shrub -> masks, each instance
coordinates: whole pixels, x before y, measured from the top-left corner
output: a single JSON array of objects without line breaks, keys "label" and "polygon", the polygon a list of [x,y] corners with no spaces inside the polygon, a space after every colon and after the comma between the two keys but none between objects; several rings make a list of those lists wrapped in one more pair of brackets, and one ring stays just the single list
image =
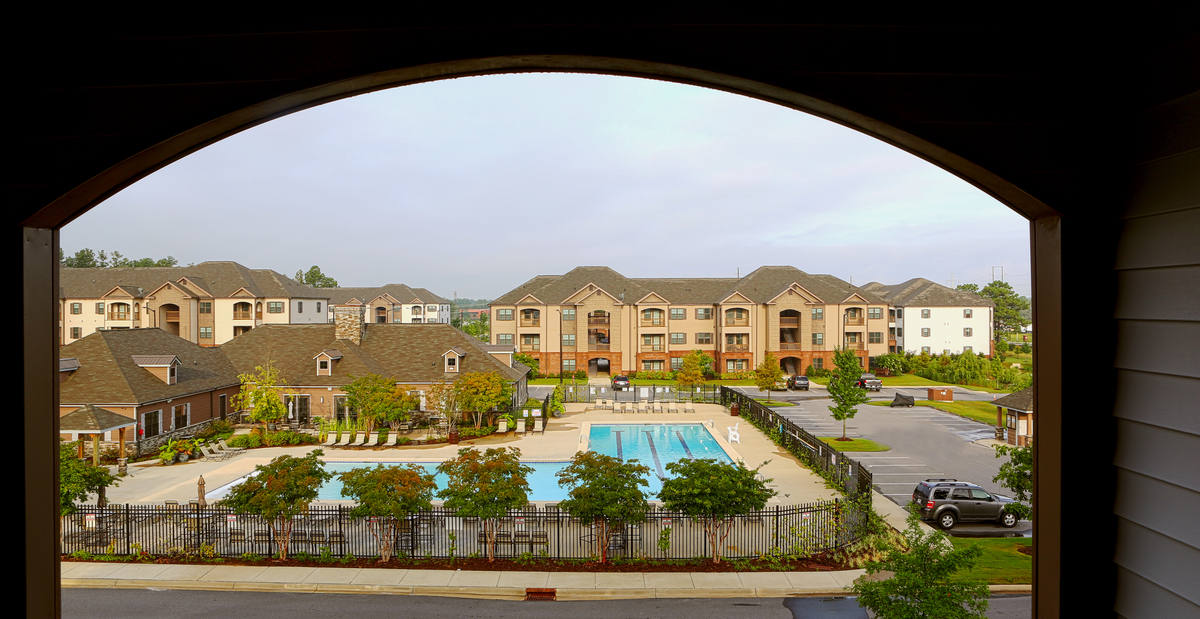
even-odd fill
[{"label": "shrub", "polygon": [[[483,426],[479,428],[467,427],[460,427],[459,432],[460,439],[468,439],[477,438],[495,433],[499,426],[492,425],[494,426]],[[402,441],[407,439],[401,438]]]}]

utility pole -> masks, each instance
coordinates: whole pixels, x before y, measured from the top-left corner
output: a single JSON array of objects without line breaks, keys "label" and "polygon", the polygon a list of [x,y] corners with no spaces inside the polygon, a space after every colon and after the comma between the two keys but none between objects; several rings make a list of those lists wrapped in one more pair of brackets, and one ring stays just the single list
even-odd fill
[{"label": "utility pole", "polygon": [[950,273],[950,285],[952,288],[955,287],[955,282],[954,273]]},{"label": "utility pole", "polygon": [[1000,281],[1004,281],[1004,266],[992,266],[992,281],[996,281],[995,271],[998,267],[1001,271]]}]

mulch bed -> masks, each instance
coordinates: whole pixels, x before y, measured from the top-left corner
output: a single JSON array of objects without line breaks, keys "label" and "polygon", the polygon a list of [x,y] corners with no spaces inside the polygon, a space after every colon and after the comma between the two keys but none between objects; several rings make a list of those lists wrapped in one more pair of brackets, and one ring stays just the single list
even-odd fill
[{"label": "mulch bed", "polygon": [[[489,563],[486,558],[461,558],[451,562],[447,559],[393,559],[385,564],[373,559],[354,559],[347,562],[337,559],[330,562],[307,560],[265,558],[259,561],[248,561],[241,558],[223,558],[212,560],[160,557],[149,558],[142,562],[160,564],[259,566],[314,567],[491,571],[515,571],[619,573],[625,572],[712,572],[763,571],[800,571],[813,572],[849,569],[838,562],[822,556],[816,556],[806,559],[781,561],[777,563],[754,560],[742,563],[726,560],[716,563],[709,560],[666,561],[644,560],[619,560],[618,564],[610,562],[550,560],[535,559],[529,560],[499,559]],[[89,561],[62,554],[62,562]],[[99,554],[90,561],[103,560]]]},{"label": "mulch bed", "polygon": [[1017,550],[1022,554],[1032,556],[1034,552],[1032,545],[1018,545]]}]

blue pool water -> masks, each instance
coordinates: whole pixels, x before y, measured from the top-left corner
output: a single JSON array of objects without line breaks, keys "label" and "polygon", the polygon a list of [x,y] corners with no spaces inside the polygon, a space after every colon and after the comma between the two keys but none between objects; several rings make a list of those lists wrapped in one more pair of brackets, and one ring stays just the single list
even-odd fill
[{"label": "blue pool water", "polygon": [[[698,424],[592,424],[589,436],[589,450],[628,460],[637,459],[639,463],[651,468],[648,477],[649,487],[642,487],[648,497],[655,498],[662,486],[660,477],[667,476],[666,464],[687,458],[710,458],[725,462],[732,462],[705,427]],[[530,501],[559,501],[566,498],[565,490],[558,485],[557,474],[570,462],[525,462],[535,471],[527,477]],[[320,489],[318,500],[327,501],[348,500],[341,495],[342,485],[336,474],[357,468],[377,466],[378,462],[329,462],[325,468],[336,475]],[[436,473],[437,462],[415,463],[434,474],[439,488],[444,487],[448,477]],[[238,481],[209,493],[210,500],[219,498]],[[407,464],[402,462],[385,462],[384,465]]]}]

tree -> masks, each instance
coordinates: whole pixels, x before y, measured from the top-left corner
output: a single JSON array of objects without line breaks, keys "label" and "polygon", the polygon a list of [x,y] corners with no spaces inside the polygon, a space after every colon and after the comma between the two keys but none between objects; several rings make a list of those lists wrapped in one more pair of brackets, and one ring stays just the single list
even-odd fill
[{"label": "tree", "polygon": [[650,469],[634,459],[626,461],[592,451],[576,453],[571,463],[557,474],[559,485],[568,489],[569,498],[559,502],[559,508],[580,521],[592,524],[601,564],[606,562],[607,551],[613,529],[644,521],[648,507],[646,502],[647,498],[640,486],[648,486],[647,476]]},{"label": "tree", "polygon": [[307,511],[309,503],[317,499],[320,487],[332,477],[332,473],[325,470],[323,462],[319,458],[324,452],[318,448],[303,457],[284,455],[273,459],[270,463],[257,465],[253,474],[231,489],[228,496],[218,503],[237,512],[258,516],[263,518],[277,543],[279,550],[279,558],[286,560],[293,523],[297,517]]},{"label": "tree", "polygon": [[236,410],[251,410],[250,419],[264,424],[264,431],[267,423],[279,422],[288,414],[281,397],[283,381],[278,370],[271,361],[265,366],[256,366],[254,373],[240,374],[238,377],[241,384],[240,392],[232,398]]},{"label": "tree", "polygon": [[509,510],[523,508],[527,504],[529,487],[525,477],[535,469],[520,463],[520,450],[516,448],[504,449],[491,448],[482,453],[475,449],[464,448],[459,450],[457,457],[439,464],[437,471],[449,477],[446,487],[438,492],[437,496],[445,501],[445,507],[455,511],[458,516],[479,519],[483,524],[487,545],[489,562],[494,561],[496,532],[499,519],[507,514]]},{"label": "tree", "polygon": [[330,288],[338,286],[338,282],[331,277],[325,275],[318,266],[313,265],[307,272],[301,271],[296,272],[295,280],[300,283],[309,285],[316,288]]},{"label": "tree", "polygon": [[857,406],[868,402],[869,398],[864,390],[857,386],[857,382],[862,372],[859,358],[851,349],[835,348],[834,354],[835,372],[828,382],[827,388],[830,398],[835,402],[833,406],[828,407],[834,419],[843,422],[843,435],[840,440],[851,440],[846,437],[846,420],[854,417],[857,411]]},{"label": "tree", "polygon": [[995,334],[999,338],[1002,333],[1015,332],[1026,323],[1022,317],[1022,312],[1029,309],[1029,303],[1016,293],[1011,285],[1003,281],[993,281],[979,291],[979,295],[992,300],[995,305],[993,313]]},{"label": "tree", "polygon": [[778,493],[766,486],[772,480],[759,478],[757,473],[761,466],[752,470],[739,463],[725,463],[710,459],[687,459],[667,464],[665,468],[673,476],[664,480],[659,496],[667,510],[679,511],[702,524],[712,550],[713,562],[720,563],[722,545],[732,526],[731,517],[762,509],[769,498]]},{"label": "tree", "polygon": [[369,374],[359,377],[350,376],[352,382],[342,388],[347,395],[346,404],[350,409],[355,411],[366,424],[366,431],[369,435],[377,424],[400,423],[413,408],[412,398],[403,391],[397,389],[394,379],[375,374]]},{"label": "tree", "polygon": [[458,414],[457,393],[455,384],[444,380],[440,380],[431,385],[425,390],[426,404],[429,409],[439,412],[442,416],[448,419],[456,419]]},{"label": "tree", "polygon": [[102,250],[98,253],[88,248],[79,250],[71,257],[66,257],[60,248],[59,253],[59,261],[61,266],[71,268],[97,268],[120,267],[172,267],[178,265],[178,260],[171,256],[161,259],[144,258],[135,260],[130,260],[117,251],[113,251],[111,257]]},{"label": "tree", "polygon": [[942,532],[934,530],[925,535],[915,512],[910,512],[907,529],[902,533],[907,549],[892,547],[881,561],[868,563],[866,567],[868,575],[892,571],[892,577],[882,580],[858,579],[848,588],[858,597],[859,606],[868,609],[881,619],[933,618],[944,619],[975,618],[984,619],[989,605],[989,588],[985,582],[953,580],[954,575],[962,569],[970,569],[982,553],[981,548],[975,545],[965,549],[954,549]]},{"label": "tree", "polygon": [[86,501],[90,494],[99,494],[105,487],[118,485],[116,478],[108,472],[107,468],[93,466],[87,462],[78,458],[76,454],[79,442],[60,442],[59,469],[60,497],[60,515],[65,516],[75,512],[77,503]]},{"label": "tree", "polygon": [[365,468],[352,469],[338,475],[343,486],[341,495],[356,500],[357,504],[347,515],[354,518],[367,518],[370,531],[376,539],[382,563],[391,560],[399,523],[408,519],[411,514],[432,509],[431,499],[437,486],[434,475],[416,464],[409,464],[403,467],[378,465],[375,469]]},{"label": "tree", "polygon": [[754,371],[755,375],[755,384],[759,389],[767,392],[767,400],[770,401],[771,391],[775,386],[783,377],[783,371],[778,360],[774,356],[771,352],[767,352],[763,360]]},{"label": "tree", "polygon": [[1008,506],[1007,510],[1014,514],[1019,518],[1028,520],[1033,518],[1033,488],[1032,465],[1033,456],[1031,447],[1027,445],[1021,447],[1005,445],[997,445],[995,457],[999,458],[1009,456],[1009,460],[1000,466],[999,470],[993,481],[1012,491],[1016,502]]},{"label": "tree", "polygon": [[485,312],[479,314],[479,319],[465,323],[460,328],[462,331],[486,343],[490,342],[490,328],[489,315]]},{"label": "tree", "polygon": [[537,378],[539,375],[539,361],[529,355],[517,352],[513,354],[513,359],[531,368],[531,378]]},{"label": "tree", "polygon": [[679,387],[691,387],[705,384],[706,368],[706,359],[710,364],[712,358],[695,348],[684,357],[681,368],[677,374],[676,382]]},{"label": "tree", "polygon": [[491,410],[510,405],[515,389],[506,379],[496,372],[470,372],[461,375],[454,383],[455,396],[459,410],[470,413],[477,429],[481,427],[484,415]]},{"label": "tree", "polygon": [[979,294],[979,288],[978,284],[968,283],[970,284],[961,284],[956,286],[956,290]]}]

